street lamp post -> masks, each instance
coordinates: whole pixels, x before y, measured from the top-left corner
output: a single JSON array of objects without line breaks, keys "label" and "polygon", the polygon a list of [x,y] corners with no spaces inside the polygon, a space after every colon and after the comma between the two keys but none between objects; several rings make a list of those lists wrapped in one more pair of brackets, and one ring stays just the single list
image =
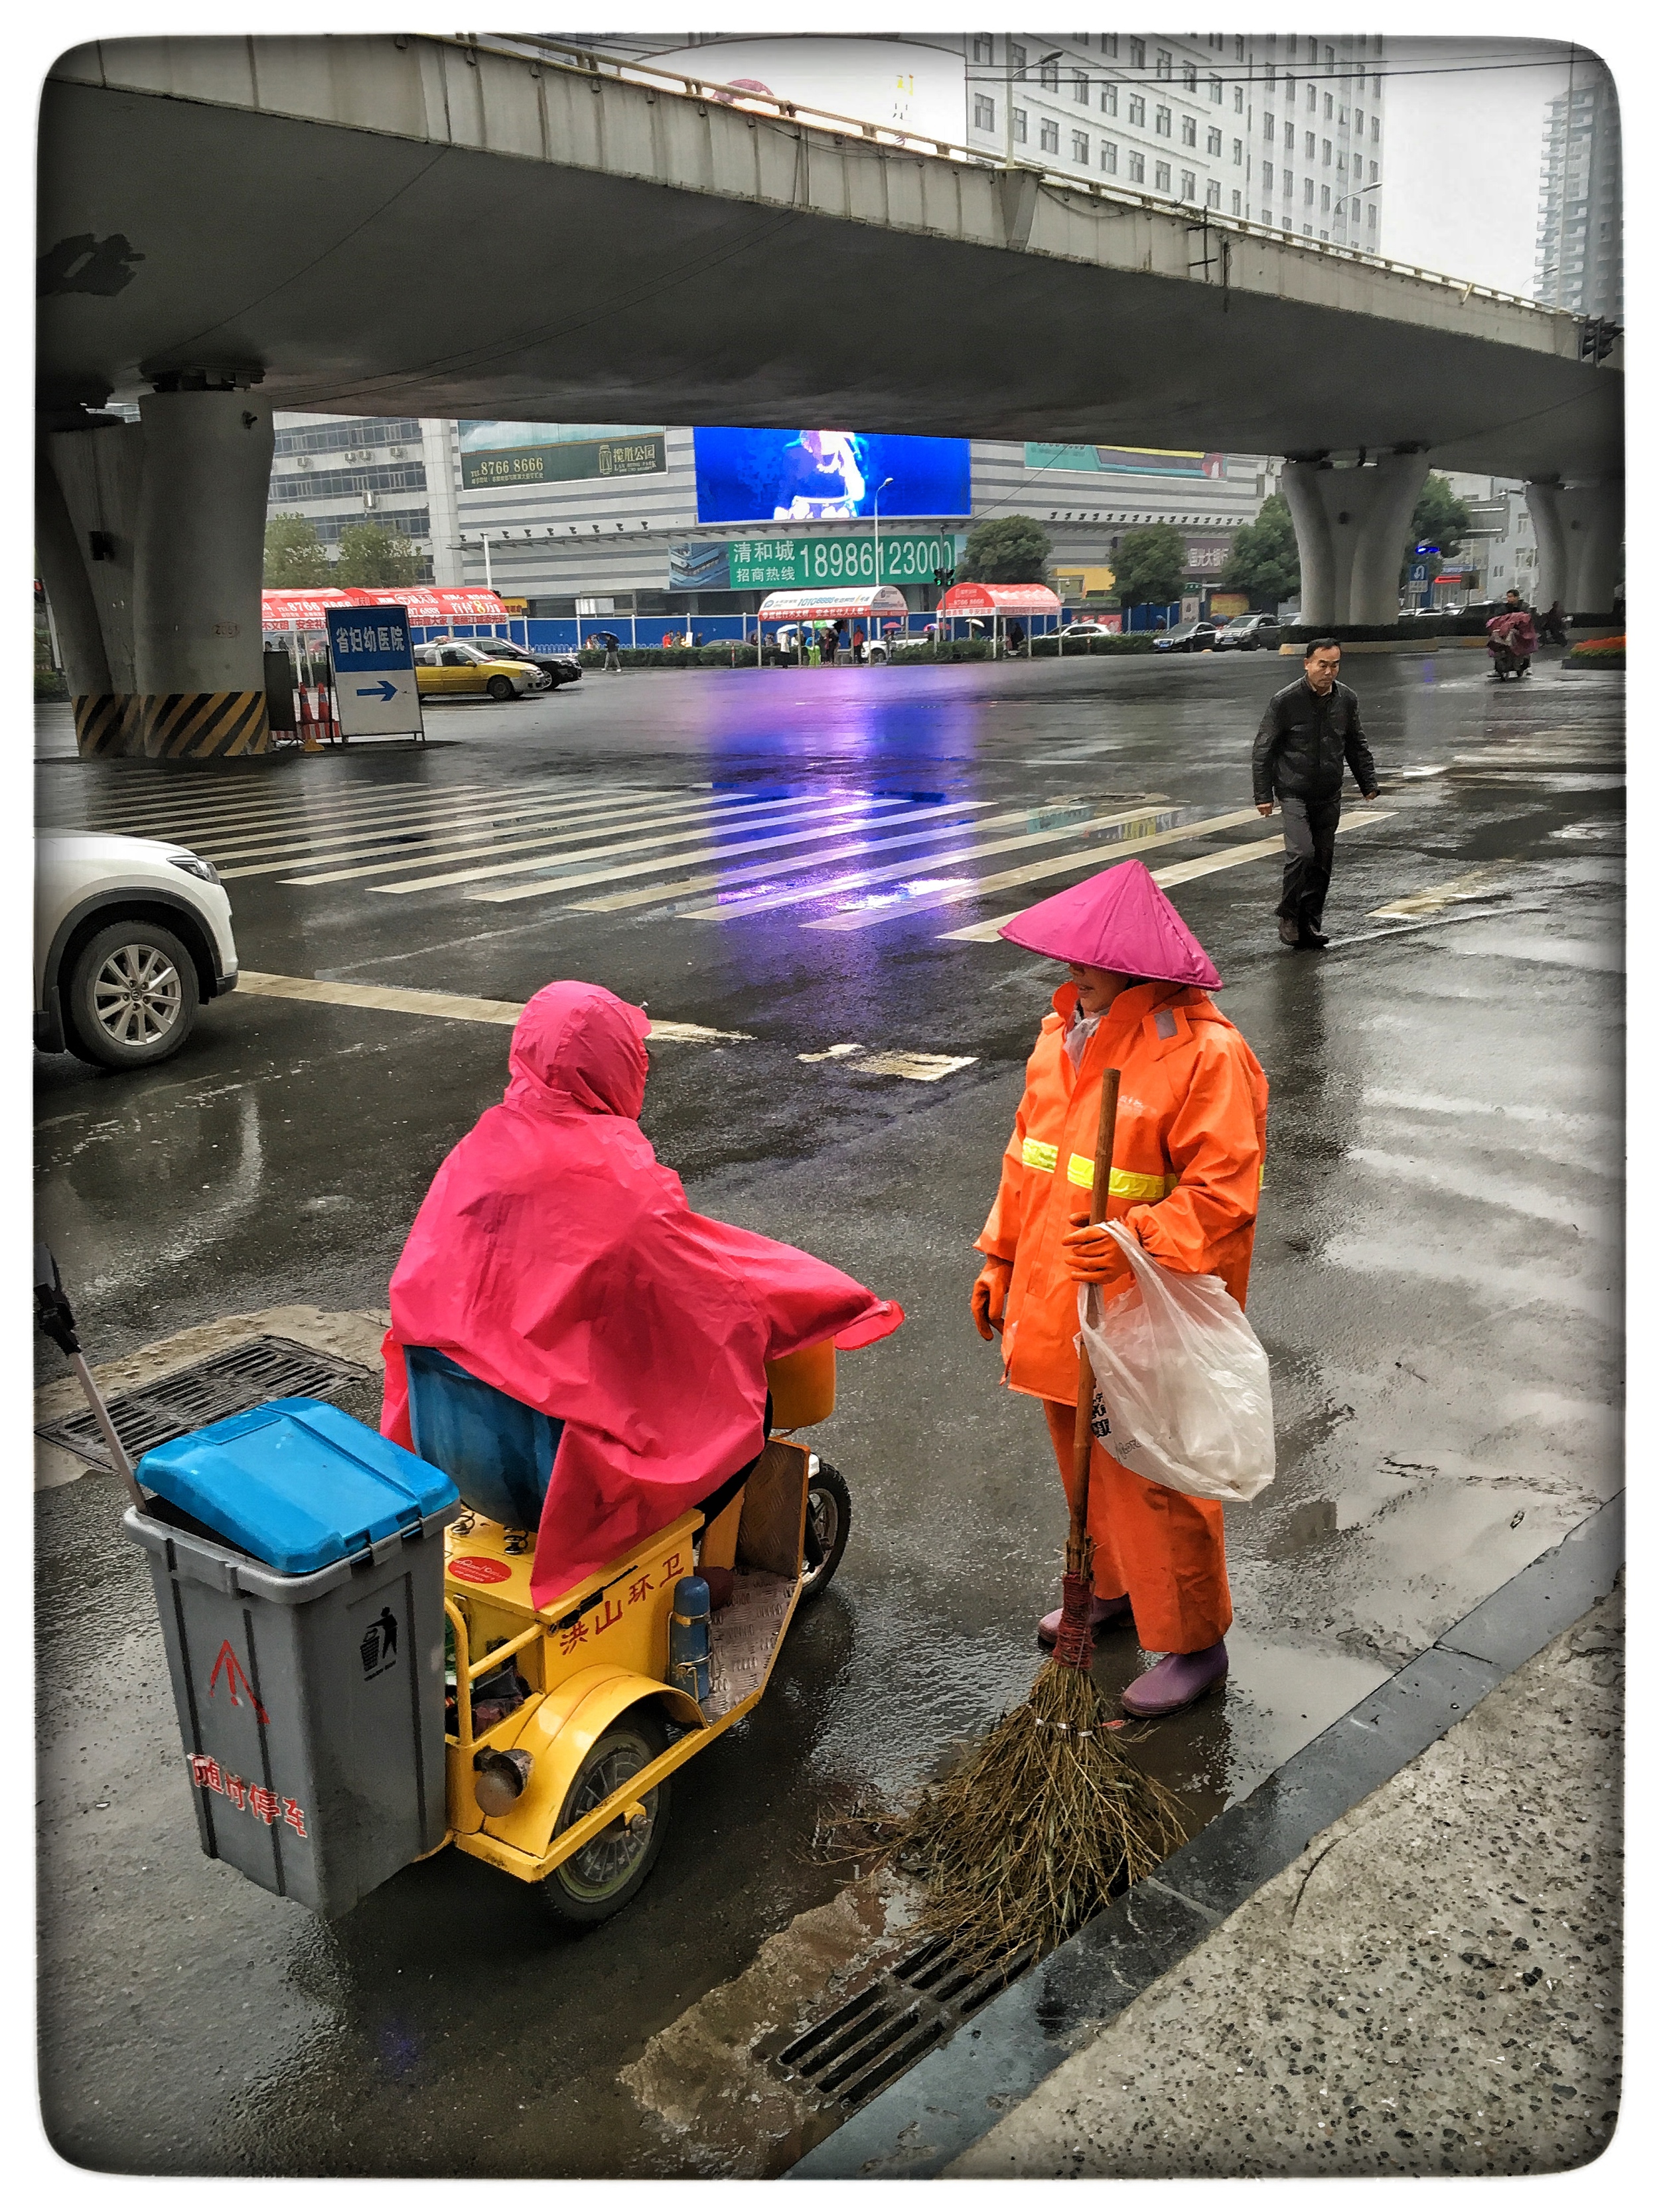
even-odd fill
[{"label": "street lamp post", "polygon": [[894,480],[890,475],[877,487],[873,497],[873,514],[874,588],[879,589],[881,582],[879,544],[879,501],[881,491]]}]

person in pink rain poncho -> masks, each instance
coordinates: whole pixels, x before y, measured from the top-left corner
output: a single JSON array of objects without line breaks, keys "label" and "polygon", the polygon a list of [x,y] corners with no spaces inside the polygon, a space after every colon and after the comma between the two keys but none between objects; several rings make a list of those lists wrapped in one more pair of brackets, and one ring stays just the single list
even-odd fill
[{"label": "person in pink rain poncho", "polygon": [[900,1325],[903,1310],[805,1251],[696,1214],[638,1126],[647,1073],[646,1012],[597,985],[552,981],[526,1004],[514,1030],[507,1090],[444,1160],[418,1212],[391,1280],[382,1432],[410,1446],[404,1346],[439,1350],[481,1380],[564,1423],[538,1534],[531,1588],[543,1605],[710,1495],[763,1448],[766,1363],[831,1338],[843,1349],[874,1342]]}]

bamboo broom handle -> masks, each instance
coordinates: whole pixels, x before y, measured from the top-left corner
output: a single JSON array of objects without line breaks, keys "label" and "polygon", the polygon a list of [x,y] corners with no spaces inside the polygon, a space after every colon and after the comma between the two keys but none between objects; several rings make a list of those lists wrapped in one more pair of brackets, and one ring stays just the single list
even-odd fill
[{"label": "bamboo broom handle", "polygon": [[[1085,1342],[1079,1339],[1078,1394],[1073,1444],[1073,1502],[1070,1529],[1073,1544],[1081,1544],[1086,1532],[1092,1437],[1091,1421],[1095,1381]],[[1089,1217],[1091,1224],[1104,1220],[1109,1200],[1111,1167],[1114,1152],[1121,1071],[1109,1067],[1103,1075]]]}]

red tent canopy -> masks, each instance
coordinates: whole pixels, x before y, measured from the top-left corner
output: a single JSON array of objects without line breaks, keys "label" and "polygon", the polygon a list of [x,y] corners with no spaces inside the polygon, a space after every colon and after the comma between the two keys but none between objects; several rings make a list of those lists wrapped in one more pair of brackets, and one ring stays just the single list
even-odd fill
[{"label": "red tent canopy", "polygon": [[938,611],[945,615],[1000,616],[1058,613],[1061,601],[1048,586],[1037,584],[999,585],[966,582],[954,585],[942,597]]},{"label": "red tent canopy", "polygon": [[421,626],[508,623],[509,612],[494,590],[445,588],[415,585],[403,587],[320,587],[288,591],[266,591],[262,593],[262,627],[268,631],[322,631],[325,627],[325,611],[330,607],[397,604],[406,607],[410,623]]}]

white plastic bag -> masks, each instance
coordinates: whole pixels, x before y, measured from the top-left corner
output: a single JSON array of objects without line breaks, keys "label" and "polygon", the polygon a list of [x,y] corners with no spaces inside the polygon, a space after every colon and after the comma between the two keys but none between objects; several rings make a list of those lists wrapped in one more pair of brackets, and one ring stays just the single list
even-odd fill
[{"label": "white plastic bag", "polygon": [[1104,1303],[1097,1285],[1079,1285],[1079,1322],[1096,1380],[1094,1434],[1113,1457],[1143,1478],[1192,1496],[1226,1502],[1246,1502],[1273,1480],[1276,1460],[1267,1356],[1242,1310],[1218,1276],[1184,1274],[1164,1268],[1119,1222],[1104,1224],[1128,1260],[1134,1283]]}]

